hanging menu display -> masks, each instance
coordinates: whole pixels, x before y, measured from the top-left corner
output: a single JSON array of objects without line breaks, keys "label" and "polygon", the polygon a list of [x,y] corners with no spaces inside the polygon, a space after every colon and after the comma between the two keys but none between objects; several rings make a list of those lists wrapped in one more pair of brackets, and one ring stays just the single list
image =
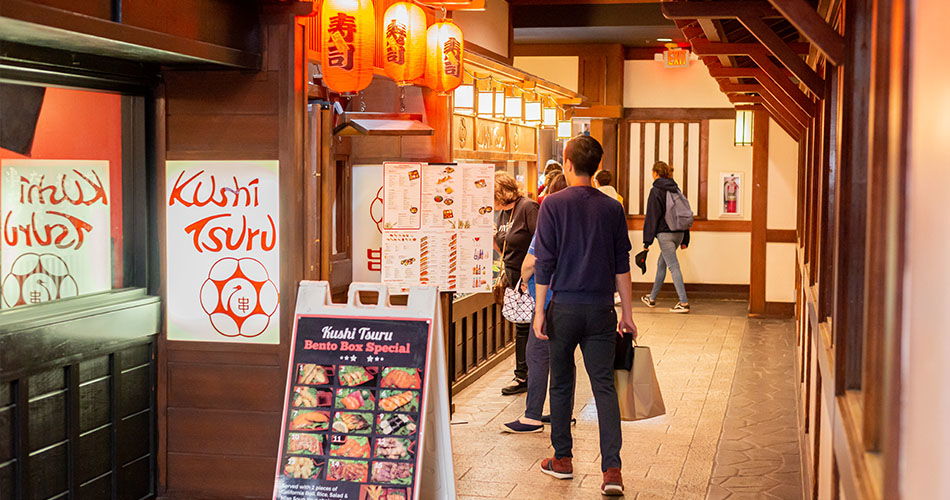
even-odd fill
[{"label": "hanging menu display", "polygon": [[277,484],[274,498],[282,500],[405,500],[419,498],[422,441],[427,395],[425,389],[431,320],[367,318],[297,315],[284,414]]},{"label": "hanging menu display", "polygon": [[435,285],[444,291],[469,292],[486,292],[490,290],[493,228],[494,168],[491,164],[454,164],[384,163],[383,263],[382,267],[383,283],[399,286]]}]

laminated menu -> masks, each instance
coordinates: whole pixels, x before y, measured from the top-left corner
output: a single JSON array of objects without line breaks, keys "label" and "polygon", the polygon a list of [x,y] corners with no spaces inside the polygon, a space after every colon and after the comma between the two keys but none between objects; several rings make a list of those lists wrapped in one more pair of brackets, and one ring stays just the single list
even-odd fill
[{"label": "laminated menu", "polygon": [[394,286],[436,285],[443,291],[484,292],[490,291],[494,205],[494,166],[485,164],[384,163],[383,262],[382,267],[383,282]]},{"label": "laminated menu", "polygon": [[427,402],[425,383],[431,320],[366,318],[298,315],[289,370],[274,499],[283,500],[399,500],[418,499],[425,409]]}]

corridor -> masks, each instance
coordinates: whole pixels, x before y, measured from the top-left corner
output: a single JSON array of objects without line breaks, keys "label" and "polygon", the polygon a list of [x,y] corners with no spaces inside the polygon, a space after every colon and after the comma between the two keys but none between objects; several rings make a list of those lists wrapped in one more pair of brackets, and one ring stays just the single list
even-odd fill
[{"label": "corridor", "polygon": [[[664,309],[634,309],[642,345],[650,346],[668,414],[644,421],[623,423],[624,443],[622,455],[627,499],[762,498],[796,499],[802,497],[796,417],[795,344],[793,321],[747,319],[744,301],[696,301],[689,316],[671,315]],[[507,498],[526,499],[599,499],[601,479],[597,438],[596,410],[578,350],[578,372],[574,461],[575,479],[560,482],[538,472],[539,460],[550,455],[549,433],[514,435],[500,433],[499,426],[518,417],[524,409],[524,396],[502,397],[499,391],[510,379],[513,356],[456,396],[452,435],[458,490],[461,499]]]}]

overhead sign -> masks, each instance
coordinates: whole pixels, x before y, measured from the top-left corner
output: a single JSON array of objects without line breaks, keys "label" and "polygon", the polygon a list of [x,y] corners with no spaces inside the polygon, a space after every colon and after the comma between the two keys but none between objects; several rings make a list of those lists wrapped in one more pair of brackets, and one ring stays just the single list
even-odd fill
[{"label": "overhead sign", "polygon": [[167,332],[169,340],[279,344],[279,178],[277,161],[168,161],[166,165],[166,216]]},{"label": "overhead sign", "polygon": [[111,205],[110,207],[109,161],[8,159],[0,162],[2,173],[0,204],[2,239],[0,245],[0,307],[7,308],[43,302],[112,289]]},{"label": "overhead sign", "polygon": [[356,290],[365,285],[353,284],[350,290],[350,302],[343,306],[326,304],[329,288],[326,282],[303,282],[300,291],[289,365],[274,493],[275,500],[341,500],[454,498],[451,447],[449,443],[447,388],[435,289],[411,291],[408,306],[390,306],[385,285],[370,285],[383,305],[370,307],[359,305]]}]

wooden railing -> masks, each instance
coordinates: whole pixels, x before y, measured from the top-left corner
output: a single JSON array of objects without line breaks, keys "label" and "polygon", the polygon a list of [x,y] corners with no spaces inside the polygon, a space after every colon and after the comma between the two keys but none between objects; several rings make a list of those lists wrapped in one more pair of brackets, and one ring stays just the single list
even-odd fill
[{"label": "wooden railing", "polygon": [[501,306],[494,303],[493,295],[488,293],[470,295],[454,301],[451,294],[445,294],[443,300],[448,356],[448,371],[453,395],[468,386],[509,354],[513,348],[515,336],[514,325],[502,317]]}]

